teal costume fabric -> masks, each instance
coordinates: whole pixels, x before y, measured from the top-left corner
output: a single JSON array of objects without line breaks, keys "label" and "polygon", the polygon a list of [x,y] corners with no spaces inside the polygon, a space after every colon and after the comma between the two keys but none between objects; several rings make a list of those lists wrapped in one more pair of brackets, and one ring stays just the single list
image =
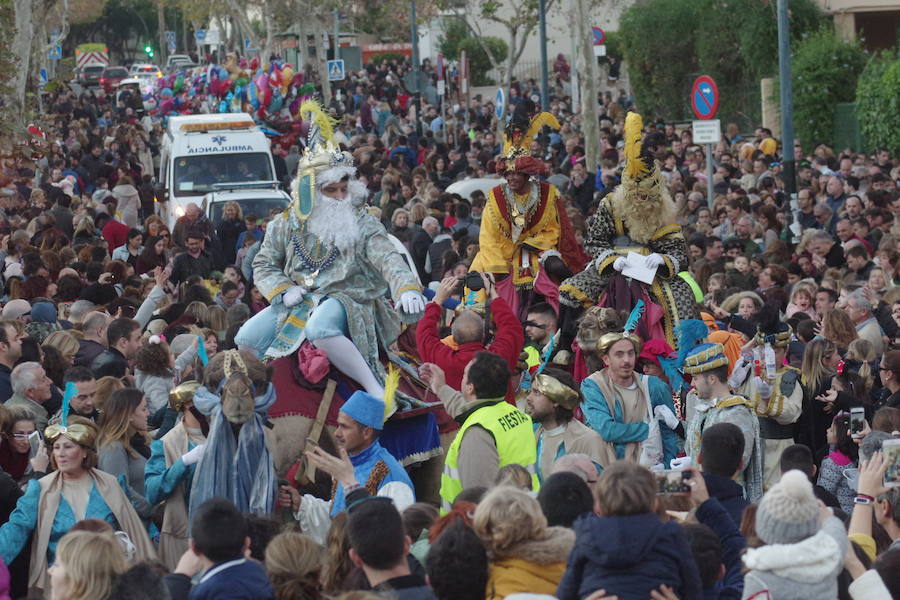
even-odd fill
[{"label": "teal costume fabric", "polygon": [[[28,485],[26,492],[19,500],[7,523],[0,527],[0,556],[5,564],[9,564],[18,556],[29,540],[36,527],[41,487],[38,480],[31,480]],[[52,525],[48,550],[48,565],[53,563],[58,542],[71,528],[77,520],[72,508],[63,495],[60,499],[59,506]],[[97,519],[105,521],[118,530],[118,525],[112,511],[96,488],[92,485],[85,513],[84,519]],[[119,477],[120,486],[123,478]]]},{"label": "teal costume fabric", "polygon": [[[397,301],[403,292],[422,290],[415,275],[389,238],[383,224],[359,208],[360,235],[351,252],[340,252],[329,266],[320,270],[311,285],[305,285],[304,277],[313,275],[295,251],[295,241],[302,241],[304,248],[317,248],[325,255],[318,238],[293,216],[285,213],[275,218],[268,227],[266,238],[253,262],[254,282],[265,297],[269,299],[276,314],[274,340],[265,352],[265,356],[275,358],[292,354],[306,338],[305,328],[314,310],[327,298],[338,300],[344,308],[350,338],[382,382],[386,374],[379,360],[379,348],[388,348],[400,334],[401,319],[412,323],[422,315],[407,315],[393,308],[387,298]],[[302,285],[308,289],[303,301],[288,310],[281,301],[282,293],[295,285]]]},{"label": "teal costume fabric", "polygon": [[[145,466],[145,498],[152,504],[157,504],[167,499],[174,491],[180,483],[185,483],[184,489],[185,501],[189,502],[191,483],[196,465],[187,466],[180,458],[167,468],[164,448],[162,440],[156,440],[151,443],[151,456]],[[192,449],[198,445],[189,441],[188,450]]]},{"label": "teal costume fabric", "polygon": [[[604,440],[614,444],[618,458],[623,458],[626,444],[632,442],[642,442],[648,437],[649,428],[646,422],[624,423],[621,403],[617,400],[615,404],[615,415],[610,414],[607,402],[597,384],[588,378],[582,381],[581,390],[584,400],[583,406],[586,424],[599,433]],[[654,408],[659,405],[667,406],[674,414],[674,406],[671,393],[666,383],[654,376],[641,375],[636,373],[635,377],[647,378],[651,404]],[[678,454],[678,436],[662,420],[659,427],[663,446],[663,452],[666,466]]]}]

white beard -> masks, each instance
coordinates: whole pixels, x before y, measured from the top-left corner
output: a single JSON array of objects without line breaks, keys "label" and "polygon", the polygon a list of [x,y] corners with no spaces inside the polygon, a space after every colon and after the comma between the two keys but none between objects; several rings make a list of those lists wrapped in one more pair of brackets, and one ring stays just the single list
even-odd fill
[{"label": "white beard", "polygon": [[346,254],[354,245],[360,237],[359,212],[355,205],[351,188],[351,195],[343,200],[332,199],[317,190],[314,208],[307,220],[308,231],[315,235],[325,244],[334,244],[338,249]]}]

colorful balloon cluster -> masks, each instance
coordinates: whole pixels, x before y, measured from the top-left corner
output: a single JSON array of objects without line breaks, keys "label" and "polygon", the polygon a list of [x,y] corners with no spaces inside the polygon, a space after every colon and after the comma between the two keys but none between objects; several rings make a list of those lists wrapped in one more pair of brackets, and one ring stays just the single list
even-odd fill
[{"label": "colorful balloon cluster", "polygon": [[261,63],[258,57],[236,59],[235,54],[229,54],[222,65],[213,64],[186,72],[174,73],[159,79],[156,88],[143,95],[144,104],[152,116],[165,117],[196,112],[195,101],[205,101],[211,113],[245,112],[251,114],[259,124],[265,126],[264,131],[285,147],[295,144],[306,129],[306,123],[300,123],[299,108],[303,100],[315,93],[314,83],[304,81],[303,73],[296,73],[292,65],[281,60]]}]

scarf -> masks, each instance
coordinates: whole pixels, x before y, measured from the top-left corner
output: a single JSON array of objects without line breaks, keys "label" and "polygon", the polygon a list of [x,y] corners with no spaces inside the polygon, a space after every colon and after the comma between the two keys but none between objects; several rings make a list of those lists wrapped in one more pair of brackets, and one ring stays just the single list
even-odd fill
[{"label": "scarf", "polygon": [[[620,423],[628,424],[644,422],[648,412],[648,404],[650,400],[640,379],[639,375],[635,373],[635,381],[639,400],[633,407],[621,402],[623,420]],[[616,400],[618,395],[608,373],[608,369],[604,368],[589,377],[599,388],[607,404],[610,415],[616,420]],[[601,466],[605,468],[617,460],[616,444],[603,440],[603,455],[599,457]],[[625,449],[623,459],[638,463],[641,453],[641,444],[637,442],[624,443]]]},{"label": "scarf", "polygon": [[265,420],[268,408],[276,401],[274,385],[269,383],[264,394],[254,397],[254,411],[251,417],[239,427],[236,440],[234,429],[223,413],[220,397],[201,386],[194,394],[194,405],[202,413],[209,417],[210,425],[206,450],[196,467],[191,486],[189,506],[189,520],[193,519],[196,509],[205,501],[216,496],[230,499],[243,514],[267,515],[273,511],[278,482],[274,468],[272,456],[265,439]]},{"label": "scarf", "polygon": [[29,466],[29,453],[19,453],[13,450],[10,442],[0,443],[0,467],[12,477],[17,482],[23,477]]},{"label": "scarf", "polygon": [[[29,588],[46,589],[49,583],[47,576],[47,553],[51,532],[59,506],[63,485],[61,473],[57,471],[39,480],[41,490],[37,511],[37,520],[32,542],[29,577]],[[93,485],[104,500],[116,519],[119,529],[126,533],[136,547],[136,561],[155,560],[156,553],[142,523],[119,484],[116,477],[96,469],[90,469],[87,476],[91,477]]]}]

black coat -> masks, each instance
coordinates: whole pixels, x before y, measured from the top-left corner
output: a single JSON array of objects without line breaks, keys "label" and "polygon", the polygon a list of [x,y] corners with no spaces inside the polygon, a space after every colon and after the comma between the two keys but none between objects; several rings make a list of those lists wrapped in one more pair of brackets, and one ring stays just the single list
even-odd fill
[{"label": "black coat", "polygon": [[243,221],[239,219],[226,219],[221,220],[217,228],[218,237],[221,243],[224,262],[226,266],[235,264],[237,250],[236,247],[240,233],[247,229]]},{"label": "black coat", "polygon": [[128,366],[127,359],[119,351],[114,348],[110,348],[98,355],[94,360],[91,367],[96,379],[106,376],[112,376],[118,378],[126,376]]}]

